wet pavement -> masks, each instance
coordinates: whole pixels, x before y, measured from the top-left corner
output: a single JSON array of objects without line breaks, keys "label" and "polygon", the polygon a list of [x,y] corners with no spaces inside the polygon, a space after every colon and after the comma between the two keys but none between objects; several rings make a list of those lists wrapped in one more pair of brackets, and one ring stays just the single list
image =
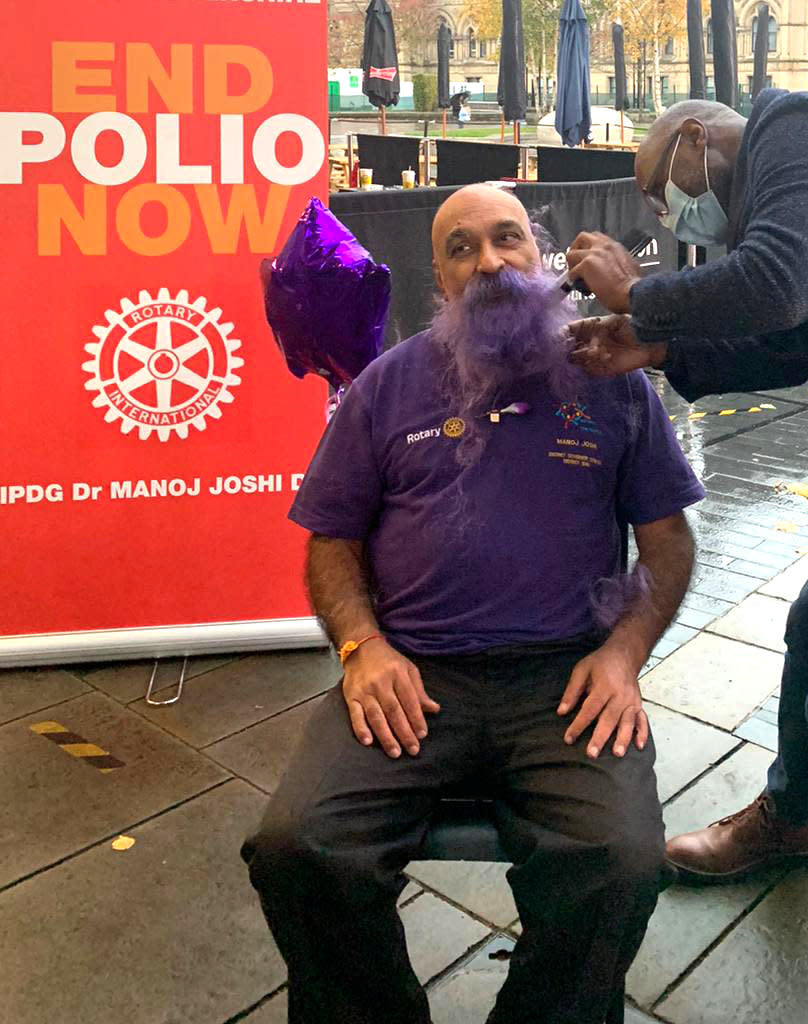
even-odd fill
[{"label": "wet pavement", "polygon": [[[0,1017],[14,1024],[98,1024],[124,1019],[129,1024],[282,1024],[286,1021],[285,967],[264,926],[237,850],[276,786],[305,719],[339,673],[330,653],[312,651],[193,659],[182,701],[173,707],[149,708],[142,700],[150,667],[145,662],[11,671],[0,673]],[[693,583],[675,623],[656,648],[641,681],[658,748],[658,775],[668,834],[698,827],[740,807],[760,792],[775,743],[784,615],[808,575],[808,501],[798,487],[808,483],[808,386],[777,393],[717,396],[689,406],[654,377],[684,448],[707,488],[707,498],[690,515],[700,548]],[[733,885],[698,889],[676,887],[664,892],[628,981],[628,1024],[804,1024],[808,1016],[808,864],[777,868]],[[504,977],[519,925],[502,864],[412,863],[399,906],[415,971],[428,988],[434,1024],[483,1024]],[[70,732],[73,743],[96,743],[119,766],[105,772],[59,739]]]}]

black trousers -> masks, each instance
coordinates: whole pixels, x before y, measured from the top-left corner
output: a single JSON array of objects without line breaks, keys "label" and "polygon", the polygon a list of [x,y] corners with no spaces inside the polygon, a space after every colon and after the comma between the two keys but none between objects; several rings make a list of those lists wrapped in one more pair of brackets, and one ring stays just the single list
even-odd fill
[{"label": "black trousers", "polygon": [[808,820],[808,582],[790,609],[785,636],[787,648],[783,670],[779,711],[779,753],[768,773],[768,792],[773,796],[779,816],[797,825],[804,825]]},{"label": "black trousers", "polygon": [[573,665],[586,651],[548,652],[529,648],[498,649],[460,657],[416,657],[427,693],[443,706],[439,715],[427,717],[430,731],[417,757],[388,758],[378,745],[363,747],[353,736],[340,685],[330,691],[313,716],[257,833],[241,849],[271,930],[289,969],[289,1024],[426,1024],[430,1019],[426,997],[410,965],[395,901],[406,883],[401,872],[417,854],[436,804],[446,788],[477,779],[493,792],[501,838],[514,863],[508,874],[523,929],[490,1022],[497,1024],[601,1024],[641,942],[656,901],[664,853],[662,820],[655,779],[653,742],[618,759],[606,751],[594,762],[585,757],[586,735],[570,748],[562,740],[567,721],[555,711]]}]

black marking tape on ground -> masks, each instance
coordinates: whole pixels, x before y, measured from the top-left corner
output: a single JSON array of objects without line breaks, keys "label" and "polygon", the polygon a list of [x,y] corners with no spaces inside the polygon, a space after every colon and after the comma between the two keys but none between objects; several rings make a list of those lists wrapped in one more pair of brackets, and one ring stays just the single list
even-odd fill
[{"label": "black marking tape on ground", "polygon": [[59,723],[52,721],[44,721],[30,726],[33,732],[46,738],[55,743],[72,756],[92,765],[104,774],[122,767],[124,763],[114,757],[95,744],[88,742]]}]

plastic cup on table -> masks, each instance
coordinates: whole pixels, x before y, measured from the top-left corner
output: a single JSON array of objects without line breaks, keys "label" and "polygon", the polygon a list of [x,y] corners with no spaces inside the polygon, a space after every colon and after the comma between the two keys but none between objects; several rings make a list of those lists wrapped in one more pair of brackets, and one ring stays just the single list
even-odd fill
[{"label": "plastic cup on table", "polygon": [[415,186],[415,171],[411,169],[401,171],[402,185],[404,189],[413,189]]},{"label": "plastic cup on table", "polygon": [[364,188],[372,184],[373,178],[373,168],[360,168],[359,175],[360,187]]}]

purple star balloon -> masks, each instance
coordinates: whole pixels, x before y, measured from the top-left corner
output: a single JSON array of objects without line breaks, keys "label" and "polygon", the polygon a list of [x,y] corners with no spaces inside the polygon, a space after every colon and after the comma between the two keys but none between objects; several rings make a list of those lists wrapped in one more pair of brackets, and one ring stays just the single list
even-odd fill
[{"label": "purple star balloon", "polygon": [[266,315],[290,371],[301,379],[307,372],[325,377],[334,388],[347,385],[380,353],[390,298],[390,272],[387,266],[377,264],[355,238],[317,198],[312,197],[280,254],[273,260],[264,260],[261,265]]}]

